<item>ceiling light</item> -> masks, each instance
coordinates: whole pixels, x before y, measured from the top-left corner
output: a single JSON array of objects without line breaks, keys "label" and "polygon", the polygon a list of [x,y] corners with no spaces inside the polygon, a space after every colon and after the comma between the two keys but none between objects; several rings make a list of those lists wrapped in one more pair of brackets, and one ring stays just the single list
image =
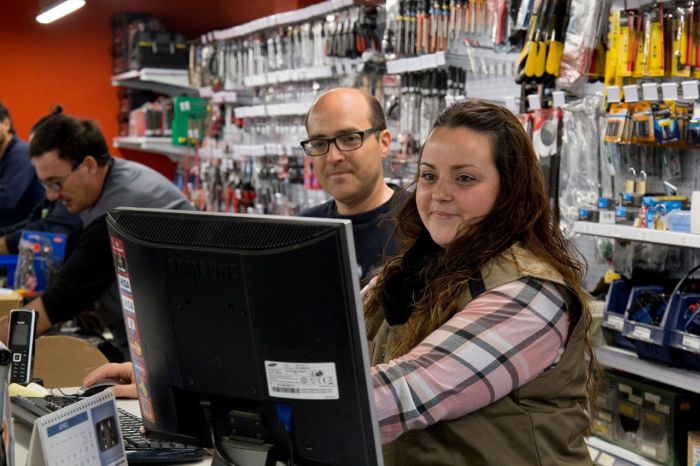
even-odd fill
[{"label": "ceiling light", "polygon": [[50,23],[58,19],[75,11],[85,5],[86,1],[84,0],[55,0],[50,2],[44,7],[36,18],[37,22],[44,24]]}]

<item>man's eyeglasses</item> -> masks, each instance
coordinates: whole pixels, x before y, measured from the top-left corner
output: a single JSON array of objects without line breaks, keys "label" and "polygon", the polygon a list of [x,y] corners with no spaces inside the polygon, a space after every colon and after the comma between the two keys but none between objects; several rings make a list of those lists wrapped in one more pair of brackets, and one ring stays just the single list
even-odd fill
[{"label": "man's eyeglasses", "polygon": [[47,181],[42,181],[41,183],[44,188],[53,191],[59,192],[64,188],[65,183],[80,166],[82,162],[75,166],[68,175],[62,178],[58,179],[54,179]]},{"label": "man's eyeglasses", "polygon": [[371,128],[366,130],[350,132],[341,134],[332,138],[317,138],[306,140],[300,143],[306,154],[313,157],[326,155],[330,148],[330,144],[333,143],[339,151],[351,151],[360,148],[364,141],[365,136],[383,130],[380,128]]}]

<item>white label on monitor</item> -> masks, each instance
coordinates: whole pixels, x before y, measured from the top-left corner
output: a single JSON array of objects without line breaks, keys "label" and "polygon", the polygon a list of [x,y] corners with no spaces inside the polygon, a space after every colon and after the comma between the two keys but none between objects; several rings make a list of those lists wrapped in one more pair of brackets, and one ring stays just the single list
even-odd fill
[{"label": "white label on monitor", "polygon": [[118,283],[121,290],[131,294],[132,292],[129,279],[123,275],[117,274]]},{"label": "white label on monitor", "polygon": [[122,307],[124,311],[134,314],[135,313],[135,309],[133,300],[129,297],[123,293],[122,292],[121,297]]},{"label": "white label on monitor", "polygon": [[338,378],[337,380],[335,363],[316,363],[294,362],[265,361],[265,369],[267,380],[269,396],[282,398],[316,400],[339,399]]}]

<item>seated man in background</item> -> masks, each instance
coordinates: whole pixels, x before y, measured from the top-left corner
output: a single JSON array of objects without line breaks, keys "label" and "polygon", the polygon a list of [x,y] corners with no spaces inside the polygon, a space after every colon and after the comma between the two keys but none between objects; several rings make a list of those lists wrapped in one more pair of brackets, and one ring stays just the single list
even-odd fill
[{"label": "seated man in background", "polygon": [[[56,200],[49,200],[45,194],[43,200],[36,206],[28,217],[11,225],[0,228],[0,254],[17,254],[19,244],[23,230],[41,231],[51,233],[61,233],[67,235],[66,253],[65,260],[69,256],[78,240],[82,227],[82,222],[78,214],[69,212],[63,204]],[[50,113],[39,119],[30,130],[30,141],[36,129],[48,119],[63,112],[62,106],[55,105]],[[29,159],[27,146],[27,159]]]},{"label": "seated man in background", "polygon": [[329,201],[301,212],[299,216],[348,219],[352,222],[357,261],[360,268],[361,284],[365,285],[372,271],[382,263],[384,258],[395,253],[398,245],[393,237],[394,223],[390,217],[392,211],[400,202],[398,186],[386,184],[384,180],[382,162],[389,154],[392,137],[387,127],[381,104],[372,96],[360,90],[349,88],[335,88],[324,93],[313,103],[306,117],[307,140],[301,143],[307,156],[313,157],[313,170],[323,188],[334,198]]},{"label": "seated man in background", "polygon": [[[37,335],[44,333],[54,324],[71,319],[84,309],[96,309],[105,324],[114,336],[114,345],[118,347],[125,359],[129,358],[128,347],[113,262],[110,241],[105,218],[109,210],[120,206],[127,207],[162,208],[192,210],[191,206],[175,185],[154,170],[139,164],[110,156],[104,137],[94,122],[75,118],[64,114],[55,114],[36,125],[29,149],[30,157],[39,178],[46,189],[46,196],[49,201],[61,201],[69,212],[80,214],[84,229],[76,247],[55,281],[49,286],[41,297],[30,302],[27,307],[39,311]],[[0,318],[0,340],[7,342],[8,317]]]},{"label": "seated man in background", "polygon": [[15,134],[10,114],[7,108],[0,101],[0,227],[11,225],[24,220],[30,215],[33,209],[44,197],[44,191],[30,162],[28,154],[28,145]]},{"label": "seated man in background", "polygon": [[60,202],[45,200],[36,206],[30,216],[24,220],[8,226],[0,227],[0,254],[18,254],[19,244],[23,230],[41,231],[49,233],[67,234],[66,259],[78,241],[82,226],[82,222],[79,216],[71,213]]}]

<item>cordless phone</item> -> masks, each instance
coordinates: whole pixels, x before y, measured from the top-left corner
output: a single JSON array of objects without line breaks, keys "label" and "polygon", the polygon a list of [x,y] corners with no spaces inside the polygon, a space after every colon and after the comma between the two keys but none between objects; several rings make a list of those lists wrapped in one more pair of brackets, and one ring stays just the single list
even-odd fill
[{"label": "cordless phone", "polygon": [[32,378],[32,371],[34,355],[34,343],[38,312],[34,310],[26,309],[16,309],[10,311],[10,319],[8,339],[9,344],[9,348],[12,354],[12,361],[10,382],[25,384],[29,383]]}]

